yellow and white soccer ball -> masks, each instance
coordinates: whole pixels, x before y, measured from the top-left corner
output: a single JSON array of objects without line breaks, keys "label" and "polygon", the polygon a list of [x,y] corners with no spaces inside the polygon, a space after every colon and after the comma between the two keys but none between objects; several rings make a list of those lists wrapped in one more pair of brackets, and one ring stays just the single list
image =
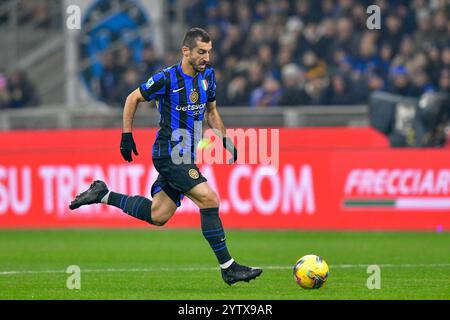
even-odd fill
[{"label": "yellow and white soccer ball", "polygon": [[211,147],[212,147],[213,142],[208,138],[202,138],[199,142],[197,146],[197,148],[201,150],[203,149],[207,149]]},{"label": "yellow and white soccer ball", "polygon": [[329,274],[329,268],[326,262],[320,256],[309,254],[311,255],[306,255],[299,259],[296,263],[293,271],[295,280],[300,287],[307,289],[317,289],[323,286],[327,279]]}]

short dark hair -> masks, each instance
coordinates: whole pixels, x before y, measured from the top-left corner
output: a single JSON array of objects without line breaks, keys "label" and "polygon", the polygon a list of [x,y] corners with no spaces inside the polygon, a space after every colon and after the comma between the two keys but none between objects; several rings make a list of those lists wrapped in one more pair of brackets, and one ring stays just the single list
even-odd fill
[{"label": "short dark hair", "polygon": [[207,43],[211,41],[211,39],[209,35],[204,29],[195,27],[196,28],[192,28],[188,31],[187,31],[183,40],[182,45],[187,47],[191,50],[196,47],[196,41],[199,40],[203,42]]}]

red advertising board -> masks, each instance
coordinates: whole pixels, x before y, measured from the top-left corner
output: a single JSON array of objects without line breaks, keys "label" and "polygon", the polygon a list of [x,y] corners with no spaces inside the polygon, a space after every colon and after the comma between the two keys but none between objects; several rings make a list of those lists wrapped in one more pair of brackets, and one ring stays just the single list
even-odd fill
[{"label": "red advertising board", "polygon": [[[224,225],[229,228],[267,228],[357,230],[450,230],[450,150],[391,149],[383,136],[369,128],[315,128],[308,129],[268,129],[267,135],[278,139],[267,141],[270,149],[276,141],[277,160],[269,165],[260,162],[229,165],[223,164],[199,164],[200,170],[220,196],[221,202],[220,211]],[[103,179],[111,189],[120,193],[149,195],[150,187],[158,175],[151,162],[151,148],[156,130],[135,130],[134,136],[140,155],[131,163],[124,162],[119,152],[120,130],[71,130],[67,131],[39,131],[5,132],[0,134],[0,228],[116,227],[148,227],[149,225],[126,215],[119,209],[98,204],[71,211],[67,207],[74,195],[88,187],[92,180]],[[173,218],[165,227],[171,228],[200,227],[199,211],[189,199],[185,199]],[[259,143],[238,146],[240,153],[247,153]]]}]

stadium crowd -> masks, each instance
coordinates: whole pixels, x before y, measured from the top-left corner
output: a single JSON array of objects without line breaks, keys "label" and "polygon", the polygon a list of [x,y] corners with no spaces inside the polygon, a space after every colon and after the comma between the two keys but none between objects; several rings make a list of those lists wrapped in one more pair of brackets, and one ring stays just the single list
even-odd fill
[{"label": "stadium crowd", "polygon": [[[211,35],[214,47],[210,62],[215,67],[218,85],[217,97],[219,105],[260,107],[275,106],[346,105],[366,103],[371,92],[378,89],[415,98],[428,91],[450,91],[450,4],[445,0],[301,0],[192,0],[182,2],[184,6],[185,21],[188,27],[197,26],[205,28]],[[140,62],[136,60],[127,46],[117,47],[103,55],[101,76],[94,80],[92,89],[99,98],[110,105],[121,107],[127,95],[150,75],[163,67],[177,62],[179,58],[179,44],[175,43],[172,49],[159,56],[150,44],[143,49]],[[381,8],[381,30],[368,30],[366,23],[368,16],[365,9],[373,3]],[[0,97],[2,92],[0,78]]]},{"label": "stadium crowd", "polygon": [[[274,106],[279,105],[336,105],[365,103],[373,90],[383,90],[397,94],[416,97],[430,90],[450,91],[450,35],[449,4],[446,0],[380,1],[329,0],[317,1],[248,1],[242,0],[228,1],[203,1],[190,1],[185,11],[190,25],[204,26],[212,36],[215,52],[213,62],[222,90],[218,91],[220,103],[226,105]],[[381,8],[381,30],[369,30],[366,25],[366,8],[373,3]]]},{"label": "stadium crowd", "polygon": [[[189,27],[198,26],[205,28],[211,35],[214,47],[211,62],[215,69],[219,87],[217,99],[220,105],[231,106],[273,106],[348,105],[366,103],[371,92],[378,89],[415,98],[428,91],[450,91],[450,6],[446,0],[380,0],[376,1],[334,0],[311,1],[231,0],[194,0],[185,2],[185,19]],[[105,59],[105,72],[99,81],[99,94],[105,102],[121,106],[125,95],[148,76],[162,67],[176,62],[178,58],[178,44],[174,44],[174,48],[162,57],[158,56],[150,45],[144,50],[143,61],[134,65],[126,48],[119,49],[115,55],[107,55]],[[378,5],[381,10],[381,30],[368,30],[366,23],[368,16],[365,9],[372,4]]]}]

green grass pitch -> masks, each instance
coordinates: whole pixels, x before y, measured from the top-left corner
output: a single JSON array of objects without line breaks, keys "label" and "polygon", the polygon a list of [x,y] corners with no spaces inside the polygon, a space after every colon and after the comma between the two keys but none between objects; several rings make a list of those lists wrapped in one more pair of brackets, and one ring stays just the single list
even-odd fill
[{"label": "green grass pitch", "polygon": [[[264,267],[264,273],[255,281],[228,286],[222,281],[214,255],[199,230],[140,229],[136,230],[24,230],[0,231],[0,299],[216,299],[251,299],[276,300],[293,299],[297,300],[316,299],[450,299],[450,233],[340,232],[272,231],[227,230],[227,236],[230,252],[240,263]],[[318,290],[306,290],[297,286],[293,279],[292,267],[298,258],[309,253],[320,255],[330,264],[330,275],[325,287]],[[66,272],[69,265],[78,265],[81,270],[81,290],[70,290],[65,286],[69,276]],[[381,289],[368,290],[367,285],[367,265],[379,265],[381,272]]]}]

